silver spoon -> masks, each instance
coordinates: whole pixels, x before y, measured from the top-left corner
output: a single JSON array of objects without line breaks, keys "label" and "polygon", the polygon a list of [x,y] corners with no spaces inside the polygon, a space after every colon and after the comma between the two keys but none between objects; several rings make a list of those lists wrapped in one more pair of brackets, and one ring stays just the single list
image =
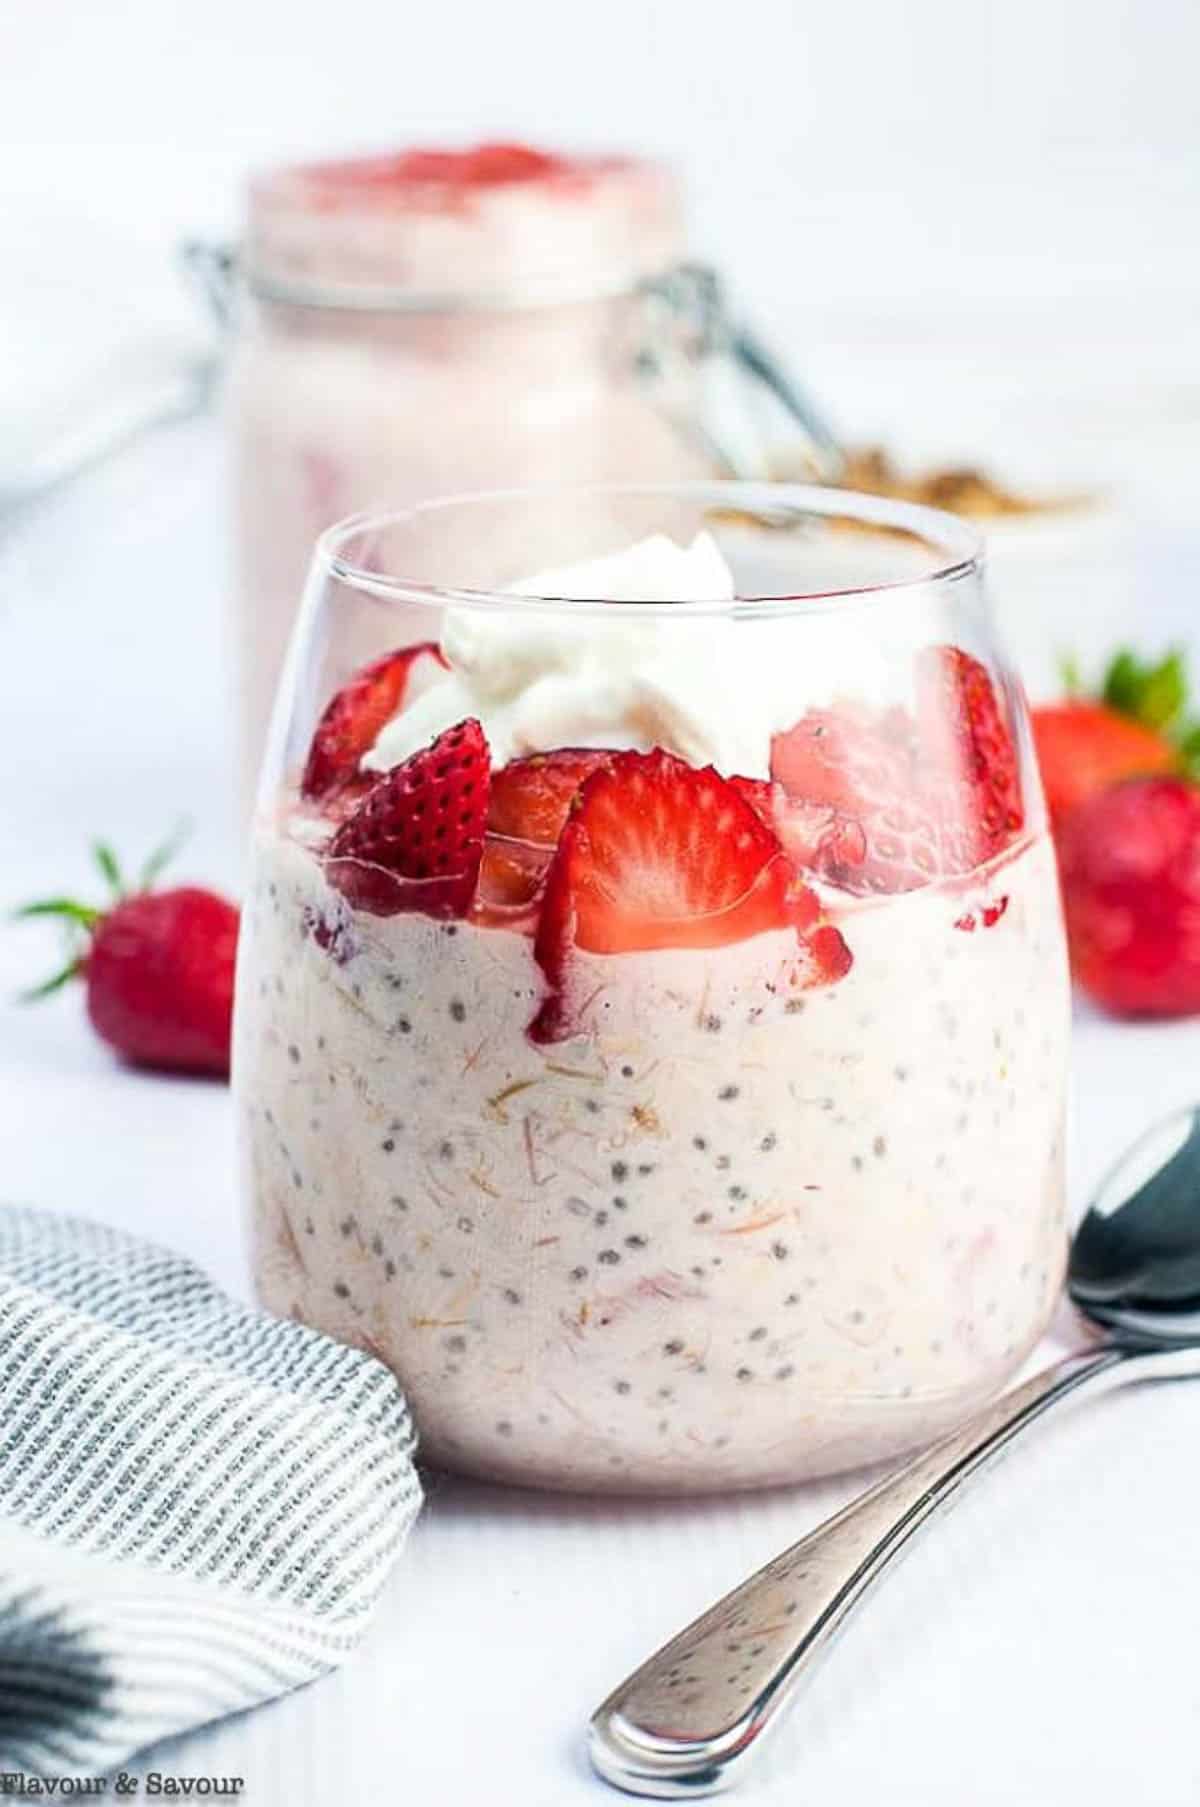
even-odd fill
[{"label": "silver spoon", "polygon": [[1139,1380],[1200,1376],[1200,1110],[1188,1107],[1144,1134],[1107,1177],[1073,1239],[1068,1272],[1069,1297],[1103,1337],[1013,1389],[770,1562],[664,1646],[613,1692],[592,1717],[590,1758],[602,1778],[631,1793],[667,1799],[714,1793],[734,1786],[829,1639],[914,1533],[965,1481],[1052,1406],[1083,1391]]}]

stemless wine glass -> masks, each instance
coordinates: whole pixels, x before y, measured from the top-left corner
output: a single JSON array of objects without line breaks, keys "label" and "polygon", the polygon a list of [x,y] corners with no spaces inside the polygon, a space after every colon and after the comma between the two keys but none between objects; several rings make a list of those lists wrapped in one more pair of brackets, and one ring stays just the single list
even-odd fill
[{"label": "stemless wine glass", "polygon": [[1055,873],[1022,700],[992,635],[974,536],[953,518],[922,508],[798,486],[704,483],[485,494],[347,522],[321,539],[279,702],[262,791],[238,985],[236,1075],[258,1288],[265,1305],[377,1352],[406,1387],[428,1460],[463,1471],[552,1488],[663,1491],[745,1488],[811,1476],[895,1454],[934,1437],[1004,1382],[1047,1324],[1061,1279],[1068,988]]}]

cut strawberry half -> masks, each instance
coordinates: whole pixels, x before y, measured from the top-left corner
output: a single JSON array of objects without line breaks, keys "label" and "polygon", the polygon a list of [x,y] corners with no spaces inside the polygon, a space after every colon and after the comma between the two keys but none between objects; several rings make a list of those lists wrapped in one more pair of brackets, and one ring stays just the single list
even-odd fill
[{"label": "cut strawberry half", "polygon": [[728,781],[750,805],[762,821],[778,835],[783,849],[794,866],[802,870],[820,871],[836,865],[847,868],[860,866],[866,858],[866,839],[860,824],[830,805],[791,800],[781,784],[734,775]]},{"label": "cut strawberry half", "polygon": [[772,772],[787,794],[787,809],[776,817],[788,851],[803,867],[854,893],[898,893],[972,870],[1003,849],[1022,828],[1024,820],[1016,750],[1008,718],[985,666],[953,646],[936,646],[919,654],[916,667],[917,719],[899,706],[876,710],[855,703],[810,711],[794,728],[772,740]]},{"label": "cut strawberry half", "polygon": [[734,785],[709,767],[698,771],[664,751],[616,754],[584,782],[563,832],[548,874],[534,954],[549,983],[549,994],[529,1031],[534,1040],[551,1042],[575,1031],[564,1001],[564,981],[572,951],[607,954],[682,948],[713,949],[783,926],[806,930],[820,914],[816,895],[798,879],[777,838]]},{"label": "cut strawberry half", "polygon": [[556,845],[573,802],[584,780],[614,756],[607,750],[564,749],[517,758],[493,773],[488,816],[489,832],[551,849]]},{"label": "cut strawberry half", "polygon": [[428,641],[392,652],[362,668],[335,694],[323,712],[313,736],[301,783],[302,796],[313,801],[324,798],[357,775],[361,758],[370,750],[379,734],[408,699],[412,682],[420,671],[422,659],[444,669],[446,664],[437,646]]},{"label": "cut strawberry half", "polygon": [[955,646],[941,645],[923,649],[916,659],[917,734],[922,762],[927,771],[940,773],[962,789],[969,828],[978,835],[980,855],[985,858],[1004,847],[1025,825],[1016,749],[1007,710],[985,665]]},{"label": "cut strawberry half", "polygon": [[476,895],[471,910],[472,920],[484,926],[514,928],[531,934],[537,923],[537,903],[551,857],[551,849],[489,833],[485,835]]},{"label": "cut strawberry half", "polygon": [[439,917],[462,917],[471,905],[480,871],[489,787],[489,751],[480,723],[472,718],[451,729],[378,780],[333,837],[325,859],[326,877],[354,907],[381,916],[411,911]]},{"label": "cut strawberry half", "polygon": [[919,794],[911,731],[904,716],[893,710],[877,713],[854,707],[812,710],[791,730],[772,741],[772,769],[785,791],[793,829],[788,838],[789,850],[800,865],[857,894],[902,892],[928,883],[944,870],[936,812]]}]

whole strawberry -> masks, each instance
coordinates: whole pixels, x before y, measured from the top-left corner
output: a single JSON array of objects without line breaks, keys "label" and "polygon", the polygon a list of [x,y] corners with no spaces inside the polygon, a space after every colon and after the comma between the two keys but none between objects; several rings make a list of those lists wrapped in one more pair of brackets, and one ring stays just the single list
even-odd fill
[{"label": "whole strawberry", "polygon": [[1068,693],[1061,702],[1038,706],[1032,713],[1032,728],[1051,822],[1056,831],[1074,808],[1123,779],[1184,771],[1200,757],[1200,733],[1186,713],[1187,687],[1183,655],[1176,649],[1157,662],[1145,664],[1126,648],[1117,654],[1106,671],[1098,696],[1084,695],[1073,670],[1066,673]]},{"label": "whole strawberry", "polygon": [[114,897],[104,909],[61,898],[33,904],[20,911],[19,916],[62,919],[76,938],[68,965],[29,997],[45,996],[78,976],[85,983],[88,1015],[96,1032],[128,1062],[165,1071],[226,1076],[229,1072],[235,960],[239,921],[237,908],[211,891],[195,887],[152,890],[167,854],[153,856],[133,889],[127,889],[110,849],[98,845],[95,855]]},{"label": "whole strawberry", "polygon": [[1126,781],[1074,807],[1059,829],[1058,849],[1073,969],[1080,985],[1105,1009],[1122,1016],[1180,1016],[1200,1012],[1200,789],[1181,777],[1156,777]]}]

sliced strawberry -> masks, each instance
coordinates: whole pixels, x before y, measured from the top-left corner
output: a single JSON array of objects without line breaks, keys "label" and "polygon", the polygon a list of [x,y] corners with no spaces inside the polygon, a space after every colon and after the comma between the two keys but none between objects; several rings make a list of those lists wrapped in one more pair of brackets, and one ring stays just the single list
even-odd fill
[{"label": "sliced strawberry", "polygon": [[1024,811],[1016,750],[1009,717],[986,665],[955,646],[941,645],[924,648],[916,659],[917,732],[923,766],[930,774],[938,772],[958,783],[968,793],[965,812],[979,836],[982,859],[1002,849],[1024,826]]},{"label": "sliced strawberry", "polygon": [[840,887],[859,894],[903,892],[927,884],[946,868],[936,812],[919,793],[911,731],[896,710],[877,713],[852,706],[810,711],[792,730],[772,741],[772,768],[785,790],[795,830],[788,847],[797,861]]},{"label": "sliced strawberry", "polygon": [[899,706],[876,710],[854,703],[810,711],[792,729],[772,740],[771,768],[789,802],[778,822],[790,856],[838,886],[859,894],[903,892],[974,868],[1002,850],[1024,823],[1016,752],[1009,723],[986,668],[958,648],[941,646],[925,649],[916,660],[917,722]]},{"label": "sliced strawberry", "polygon": [[842,704],[830,709],[811,709],[793,729],[772,739],[771,773],[790,799],[856,815],[864,800],[892,799],[913,789],[913,746],[911,722],[902,710],[875,711],[858,704]]},{"label": "sliced strawberry", "polygon": [[767,780],[754,779],[734,774],[727,780],[730,785],[750,806],[763,823],[774,830],[776,805],[782,794],[778,786]]},{"label": "sliced strawberry", "polygon": [[564,749],[515,759],[493,773],[488,816],[489,832],[549,848],[555,847],[575,796],[585,779],[613,756],[606,750]]},{"label": "sliced strawberry", "polygon": [[574,1031],[563,1001],[564,978],[572,950],[606,954],[676,948],[716,948],[786,925],[805,930],[820,913],[814,892],[798,880],[775,835],[733,785],[709,767],[698,771],[664,751],[618,754],[586,780],[562,834],[548,876],[534,953],[551,989],[529,1032],[534,1040],[555,1040]]},{"label": "sliced strawberry", "polygon": [[790,800],[781,784],[734,775],[728,780],[732,787],[748,802],[760,819],[778,835],[783,850],[798,869],[818,871],[831,868],[835,864],[848,868],[861,865],[866,857],[866,839],[859,823],[830,806]]},{"label": "sliced strawberry", "polygon": [[489,786],[489,750],[480,724],[472,718],[451,729],[378,780],[352,814],[337,829],[325,858],[326,877],[354,907],[383,916],[412,911],[440,917],[462,917],[470,907],[480,870]]},{"label": "sliced strawberry", "polygon": [[484,926],[502,926],[532,932],[537,922],[536,902],[539,897],[551,856],[549,849],[489,833],[485,837],[476,895],[471,911],[472,920]]},{"label": "sliced strawberry", "polygon": [[441,652],[434,643],[424,642],[389,653],[358,671],[330,700],[319,721],[311,744],[301,783],[302,796],[312,800],[323,798],[356,775],[360,761],[374,743],[380,732],[402,707],[420,659],[426,658],[445,668]]}]

